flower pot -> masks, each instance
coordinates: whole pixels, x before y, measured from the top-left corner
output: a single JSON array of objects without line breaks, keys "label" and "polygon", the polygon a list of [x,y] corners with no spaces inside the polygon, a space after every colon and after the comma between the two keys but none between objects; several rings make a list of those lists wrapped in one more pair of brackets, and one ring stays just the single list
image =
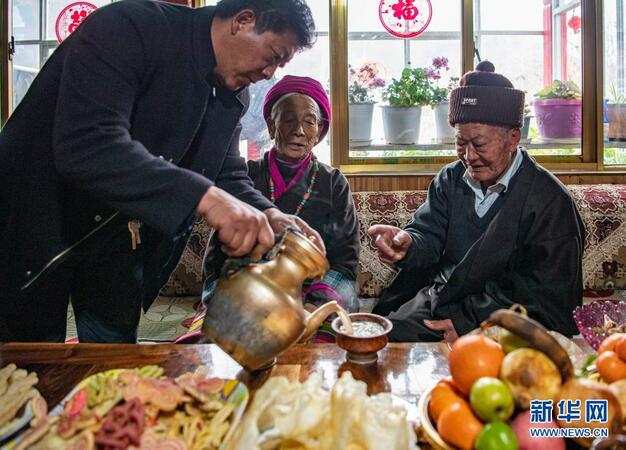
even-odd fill
[{"label": "flower pot", "polygon": [[609,141],[626,141],[626,104],[607,104],[607,114],[609,121],[609,126],[608,137]]},{"label": "flower pot", "polygon": [[436,130],[436,143],[451,143],[455,141],[455,129],[449,125],[448,118],[449,102],[443,102],[436,105],[434,109]]},{"label": "flower pot", "polygon": [[532,103],[534,107],[537,124],[540,136],[545,139],[569,139],[581,137],[582,121],[582,101],[579,99],[567,99],[553,98],[555,99],[534,100]]},{"label": "flower pot", "polygon": [[523,126],[521,130],[521,139],[523,140],[527,140],[528,138],[530,126],[531,116],[525,116]]},{"label": "flower pot", "polygon": [[383,118],[383,123],[385,139],[388,144],[414,144],[418,142],[422,106],[382,106]]},{"label": "flower pot", "polygon": [[349,103],[349,140],[351,146],[368,145],[371,143],[371,136],[372,120],[374,108],[374,103]]}]

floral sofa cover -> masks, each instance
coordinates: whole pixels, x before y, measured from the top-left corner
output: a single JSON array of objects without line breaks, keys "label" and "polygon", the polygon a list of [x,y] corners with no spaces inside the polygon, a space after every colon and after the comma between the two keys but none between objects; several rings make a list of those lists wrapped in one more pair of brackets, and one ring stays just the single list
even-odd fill
[{"label": "floral sofa cover", "polygon": [[[587,301],[597,298],[626,300],[626,185],[569,185],[568,189],[572,193],[585,225],[586,237],[583,261],[583,282],[586,290],[585,295]],[[360,297],[367,298],[375,297],[392,281],[397,271],[378,260],[371,240],[366,232],[371,225],[379,223],[389,224],[401,227],[410,222],[413,213],[426,199],[426,191],[395,191],[391,192],[359,192],[353,194],[360,221],[361,247],[358,281]],[[202,260],[210,231],[203,221],[198,220],[179,265],[162,291],[163,296],[200,296]]]}]

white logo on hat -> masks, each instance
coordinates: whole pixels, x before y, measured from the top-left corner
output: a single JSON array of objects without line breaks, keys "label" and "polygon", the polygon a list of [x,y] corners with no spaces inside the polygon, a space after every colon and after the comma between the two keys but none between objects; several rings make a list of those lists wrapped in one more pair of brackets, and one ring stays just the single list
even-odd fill
[{"label": "white logo on hat", "polygon": [[473,106],[477,106],[478,104],[478,99],[476,98],[468,98],[466,97],[462,99],[462,105]]}]

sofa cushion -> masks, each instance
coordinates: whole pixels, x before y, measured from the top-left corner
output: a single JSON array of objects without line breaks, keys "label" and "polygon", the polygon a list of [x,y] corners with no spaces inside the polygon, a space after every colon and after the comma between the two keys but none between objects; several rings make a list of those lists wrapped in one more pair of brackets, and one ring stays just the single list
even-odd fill
[{"label": "sofa cushion", "polygon": [[586,289],[600,290],[605,289],[626,289],[626,185],[570,185],[568,187],[575,201],[584,223],[586,231],[585,246],[583,258],[583,283]]},{"label": "sofa cushion", "polygon": [[397,273],[397,269],[380,261],[372,239],[366,234],[370,226],[377,224],[384,224],[396,226],[402,228],[412,220],[413,213],[426,199],[426,191],[398,191],[394,192],[358,192],[353,195],[360,222],[360,238],[361,244],[358,276],[359,296],[364,297],[377,297],[382,289],[387,286]]}]

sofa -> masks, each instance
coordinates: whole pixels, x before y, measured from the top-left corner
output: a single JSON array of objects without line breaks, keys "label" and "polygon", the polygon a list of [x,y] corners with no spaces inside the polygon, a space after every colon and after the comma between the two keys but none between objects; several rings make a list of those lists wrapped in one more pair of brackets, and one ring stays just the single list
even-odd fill
[{"label": "sofa", "polygon": [[[578,207],[586,228],[586,236],[583,263],[584,302],[589,302],[598,299],[626,300],[626,185],[568,185],[569,189]],[[366,232],[371,225],[380,223],[389,224],[401,227],[410,222],[414,211],[426,200],[426,191],[395,191],[391,192],[355,192],[353,196],[360,220],[361,246],[358,279],[359,295],[363,305],[368,305],[368,299],[376,298],[393,279],[396,274],[396,270],[380,261]],[[161,292],[161,303],[182,297],[188,302],[195,302],[201,294],[201,280],[202,260],[210,230],[201,218],[195,225],[190,240],[178,266]]]}]

